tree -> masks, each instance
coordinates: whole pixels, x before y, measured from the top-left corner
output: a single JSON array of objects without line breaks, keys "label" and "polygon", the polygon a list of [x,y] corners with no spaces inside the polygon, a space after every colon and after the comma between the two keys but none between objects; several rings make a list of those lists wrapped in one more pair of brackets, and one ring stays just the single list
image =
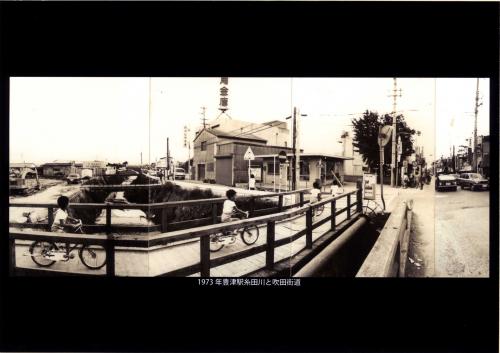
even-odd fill
[{"label": "tree", "polygon": [[[353,142],[353,146],[357,148],[364,161],[372,171],[379,168],[380,153],[379,152],[378,137],[379,127],[386,125],[392,125],[392,116],[388,114],[380,116],[376,112],[366,111],[362,117],[352,119],[354,133]],[[402,160],[414,153],[412,135],[417,132],[408,126],[403,115],[397,115],[397,132],[401,138],[402,146]],[[384,160],[385,168],[390,170],[389,166],[392,162],[391,147],[393,135],[384,149]]]}]

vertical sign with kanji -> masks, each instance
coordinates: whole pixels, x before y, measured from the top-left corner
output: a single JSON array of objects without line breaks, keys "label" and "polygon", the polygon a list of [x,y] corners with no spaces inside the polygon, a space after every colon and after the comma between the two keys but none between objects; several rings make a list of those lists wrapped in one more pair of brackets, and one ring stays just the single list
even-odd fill
[{"label": "vertical sign with kanji", "polygon": [[223,111],[224,112],[229,109],[228,108],[228,94],[229,90],[228,87],[228,77],[221,77],[220,86],[220,103],[219,110]]}]

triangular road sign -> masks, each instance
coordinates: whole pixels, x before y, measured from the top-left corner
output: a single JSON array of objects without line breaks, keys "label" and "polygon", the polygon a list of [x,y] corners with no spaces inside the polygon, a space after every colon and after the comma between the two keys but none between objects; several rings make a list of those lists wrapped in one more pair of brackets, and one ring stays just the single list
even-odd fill
[{"label": "triangular road sign", "polygon": [[249,146],[244,155],[244,160],[254,160],[255,158],[255,156],[253,152]]}]

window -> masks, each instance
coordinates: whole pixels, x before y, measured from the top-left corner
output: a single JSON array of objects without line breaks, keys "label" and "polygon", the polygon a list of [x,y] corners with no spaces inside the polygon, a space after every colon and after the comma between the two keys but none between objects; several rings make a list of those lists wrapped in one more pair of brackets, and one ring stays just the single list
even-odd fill
[{"label": "window", "polygon": [[207,166],[207,172],[213,172],[214,170],[214,163],[212,162],[213,163],[208,163]]},{"label": "window", "polygon": [[274,164],[272,162],[267,164],[267,173],[270,175],[278,175],[279,173],[279,164],[280,163],[276,162],[276,172],[274,166]]},{"label": "window", "polygon": [[201,151],[206,151],[207,147],[206,145],[206,141],[202,141],[204,142],[201,142]]}]

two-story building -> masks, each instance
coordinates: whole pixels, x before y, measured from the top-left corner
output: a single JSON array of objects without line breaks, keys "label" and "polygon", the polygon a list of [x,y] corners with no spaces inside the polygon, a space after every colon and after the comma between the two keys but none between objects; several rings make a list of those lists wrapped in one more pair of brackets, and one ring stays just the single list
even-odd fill
[{"label": "two-story building", "polygon": [[[205,181],[211,180],[223,185],[232,185],[248,182],[248,161],[243,158],[249,146],[255,155],[260,154],[277,154],[281,151],[293,152],[289,145],[289,131],[285,122],[275,120],[264,123],[251,123],[233,119],[222,113],[218,118],[197,132],[193,142],[194,147],[193,166],[194,179]],[[262,161],[253,160],[250,167],[255,168],[256,179],[259,180],[262,168]]]}]

